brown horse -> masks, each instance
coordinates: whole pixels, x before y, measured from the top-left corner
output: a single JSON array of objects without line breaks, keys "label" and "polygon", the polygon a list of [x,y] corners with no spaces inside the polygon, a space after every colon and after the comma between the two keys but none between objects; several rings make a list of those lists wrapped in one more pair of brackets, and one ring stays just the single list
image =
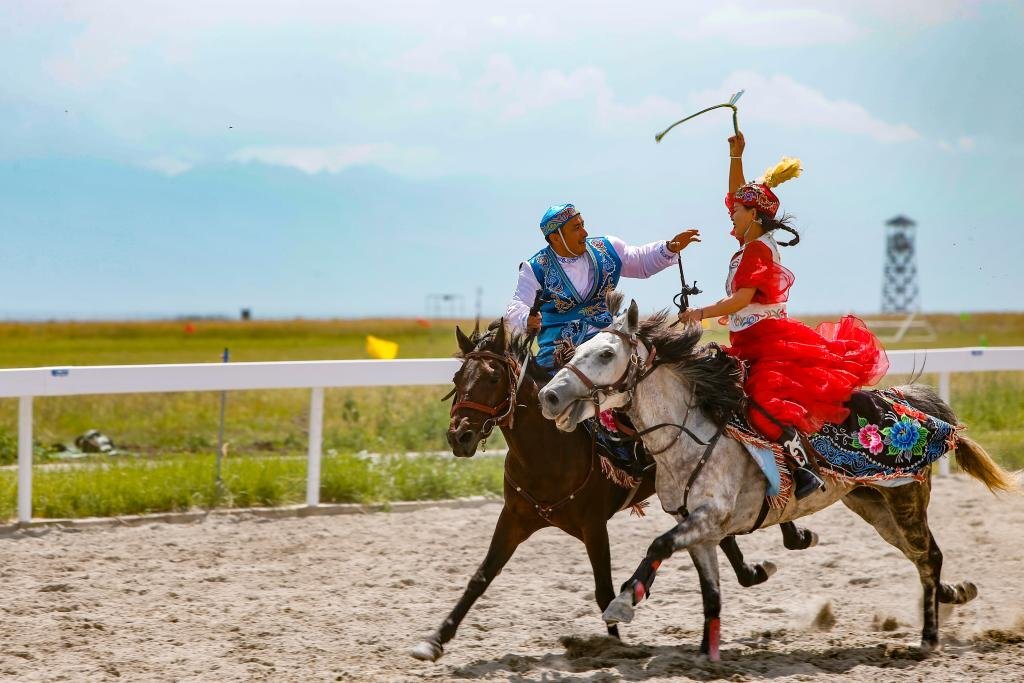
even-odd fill
[{"label": "brown horse", "polygon": [[[602,473],[592,437],[583,429],[563,433],[542,416],[537,393],[550,375],[530,360],[522,383],[517,387],[520,359],[527,357],[531,340],[517,335],[507,335],[501,321],[495,321],[484,335],[476,332],[469,338],[459,329],[455,329],[463,365],[453,378],[455,399],[447,438],[456,457],[471,457],[495,425],[500,427],[509,447],[505,463],[504,502],[487,554],[453,610],[436,631],[415,646],[410,653],[418,659],[434,661],[443,654],[443,645],[453,638],[464,616],[512,556],[518,546],[537,531],[553,525],[585,543],[595,580],[595,596],[601,612],[605,610],[615,596],[612,582],[607,522],[615,513],[650,496],[654,490],[653,471],[634,492],[612,483]],[[720,542],[742,586],[753,586],[766,580],[776,569],[772,562],[746,564],[735,540],[731,535]],[[791,550],[813,546],[818,538],[812,531],[783,524],[784,545]],[[619,637],[617,625],[608,625],[607,633]]]}]

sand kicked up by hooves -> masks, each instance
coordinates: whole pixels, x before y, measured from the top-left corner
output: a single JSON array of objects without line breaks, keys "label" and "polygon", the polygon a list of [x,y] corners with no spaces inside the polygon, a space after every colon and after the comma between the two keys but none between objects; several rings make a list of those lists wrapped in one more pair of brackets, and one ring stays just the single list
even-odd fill
[{"label": "sand kicked up by hooves", "polygon": [[[785,551],[777,528],[739,538],[748,561],[773,560],[780,568],[764,585],[742,589],[722,557],[722,662],[711,664],[698,655],[702,618],[697,576],[685,552],[668,560],[632,624],[622,627],[623,642],[607,638],[593,594],[593,583],[584,545],[560,532],[546,529],[527,541],[471,611],[437,663],[414,660],[408,651],[445,619],[484,555],[501,505],[283,520],[219,518],[191,524],[79,530],[32,530],[1,539],[4,619],[0,620],[0,679],[13,680],[401,681],[471,679],[496,680],[782,680],[1024,681],[1024,551],[1024,496],[994,497],[975,482],[959,476],[936,480],[929,517],[944,556],[943,579],[977,583],[979,598],[950,612],[942,625],[943,652],[925,657],[918,649],[921,595],[915,567],[841,504],[800,522],[819,533],[821,544],[805,551]],[[626,580],[651,540],[672,525],[655,504],[643,520],[620,513],[610,523],[614,585]]]}]

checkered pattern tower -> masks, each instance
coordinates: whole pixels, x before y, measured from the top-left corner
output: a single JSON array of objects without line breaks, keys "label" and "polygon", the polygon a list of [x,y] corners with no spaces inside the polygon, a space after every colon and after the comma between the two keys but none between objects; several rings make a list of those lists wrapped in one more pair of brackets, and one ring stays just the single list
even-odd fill
[{"label": "checkered pattern tower", "polygon": [[883,279],[882,302],[882,313],[909,313],[918,311],[920,306],[917,279],[915,251],[915,232],[916,222],[900,214],[886,222],[886,252]]}]

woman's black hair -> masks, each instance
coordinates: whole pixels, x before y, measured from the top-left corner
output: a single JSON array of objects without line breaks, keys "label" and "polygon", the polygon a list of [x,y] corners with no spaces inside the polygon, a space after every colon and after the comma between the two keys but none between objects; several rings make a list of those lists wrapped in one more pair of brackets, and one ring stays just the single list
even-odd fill
[{"label": "woman's black hair", "polygon": [[764,212],[758,211],[758,218],[761,224],[762,229],[765,234],[779,229],[784,230],[792,234],[794,238],[786,242],[777,242],[779,246],[787,247],[797,245],[800,240],[800,236],[797,230],[792,224],[794,218],[790,213],[783,214],[780,218],[776,218],[769,216]]}]

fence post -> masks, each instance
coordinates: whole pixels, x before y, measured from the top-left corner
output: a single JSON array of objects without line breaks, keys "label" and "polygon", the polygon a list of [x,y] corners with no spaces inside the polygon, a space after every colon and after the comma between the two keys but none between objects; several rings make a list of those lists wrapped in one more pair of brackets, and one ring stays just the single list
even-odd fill
[{"label": "fence post", "polygon": [[319,496],[321,469],[324,393],[323,387],[312,387],[309,416],[309,432],[307,475],[307,506],[314,507],[319,504]]},{"label": "fence post", "polygon": [[[950,387],[950,372],[941,372],[939,375],[939,394],[941,399],[949,405],[951,392]],[[939,459],[939,476],[949,476],[950,472],[950,453]]]},{"label": "fence post", "polygon": [[32,469],[33,447],[33,398],[29,396],[19,397],[18,429],[18,522],[31,522],[32,514]]}]

